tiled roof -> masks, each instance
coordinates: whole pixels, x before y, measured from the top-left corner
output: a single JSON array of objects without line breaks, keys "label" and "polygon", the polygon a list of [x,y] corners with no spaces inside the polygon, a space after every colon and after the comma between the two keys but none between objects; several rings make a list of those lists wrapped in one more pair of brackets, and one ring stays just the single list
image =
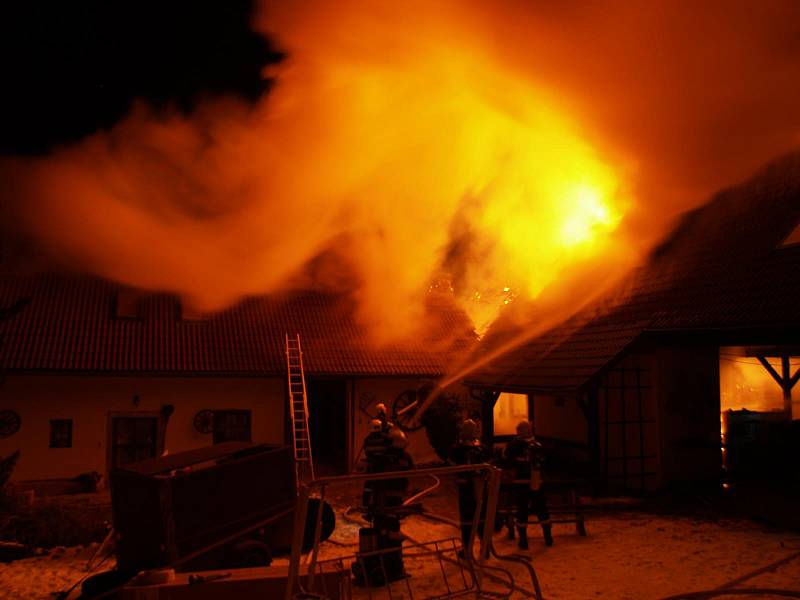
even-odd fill
[{"label": "tiled roof", "polygon": [[[706,204],[686,214],[667,238],[625,282],[601,304],[490,362],[468,378],[470,383],[500,388],[534,391],[580,388],[645,332],[684,331],[734,331],[789,328],[800,329],[800,245],[786,246],[781,244],[800,222],[800,152],[776,161],[746,183],[718,194]],[[498,344],[505,334],[498,331],[487,335],[486,348]]]},{"label": "tiled roof", "polygon": [[281,374],[285,372],[284,334],[300,333],[307,375],[356,375],[373,376],[406,375],[436,376],[444,373],[451,355],[463,351],[475,340],[469,320],[446,298],[432,298],[428,304],[429,326],[422,338],[407,344],[376,348],[367,344],[365,333],[354,318],[354,306],[346,298],[318,293],[305,293],[284,297],[251,297],[235,307],[202,320],[180,320],[178,299],[162,294],[141,299],[139,319],[114,317],[114,303],[120,288],[113,283],[85,276],[48,275],[22,278],[5,277],[0,284],[0,307],[10,307],[21,298],[30,298],[28,305],[0,324],[0,366],[10,371],[37,371],[123,373],[155,373],[243,375]]}]

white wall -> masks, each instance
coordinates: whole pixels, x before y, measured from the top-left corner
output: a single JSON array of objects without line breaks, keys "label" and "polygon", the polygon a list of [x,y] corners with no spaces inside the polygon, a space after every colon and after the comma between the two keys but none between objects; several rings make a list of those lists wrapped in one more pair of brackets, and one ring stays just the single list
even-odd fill
[{"label": "white wall", "polygon": [[[284,393],[283,380],[261,378],[40,376],[9,376],[0,388],[0,409],[12,409],[21,416],[21,428],[15,435],[0,439],[0,457],[19,449],[22,455],[13,475],[15,480],[72,477],[82,472],[93,471],[105,473],[107,469],[108,416],[110,412],[151,413],[158,412],[163,404],[173,404],[175,409],[167,428],[165,447],[172,453],[212,444],[211,435],[198,433],[193,426],[193,417],[201,409],[248,409],[252,411],[252,439],[256,442],[283,443],[284,413]],[[50,419],[73,419],[73,448],[49,448]],[[139,397],[138,407],[134,405],[134,395]]]}]

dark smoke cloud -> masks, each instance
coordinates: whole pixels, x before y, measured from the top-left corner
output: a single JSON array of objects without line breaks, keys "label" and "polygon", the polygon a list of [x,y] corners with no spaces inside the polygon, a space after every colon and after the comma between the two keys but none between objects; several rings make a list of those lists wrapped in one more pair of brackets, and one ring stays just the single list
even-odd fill
[{"label": "dark smoke cloud", "polygon": [[[675,212],[700,202],[717,188],[744,178],[760,164],[800,143],[800,2],[533,2],[520,0],[292,1],[266,0],[252,18],[252,26],[288,55],[277,70],[264,71],[277,82],[267,95],[248,85],[250,103],[227,98],[224,77],[212,101],[188,92],[192,102],[175,110],[158,99],[133,103],[123,122],[43,158],[0,161],[4,223],[51,260],[147,289],[175,291],[204,311],[219,309],[246,295],[308,285],[352,293],[360,303],[362,320],[387,339],[421,322],[421,299],[438,268],[454,272],[459,294],[488,284],[501,291],[507,279],[539,291],[576,265],[584,287],[593,289],[592,277],[609,278],[603,254],[616,265],[630,263],[632,248],[643,249],[661,233]],[[554,247],[569,206],[551,190],[586,170],[624,217],[614,239],[589,253]],[[516,258],[497,233],[508,226],[510,238],[529,244],[526,255]],[[42,101],[42,110],[62,111],[58,92]],[[612,216],[592,211],[590,192],[588,214],[611,229]],[[598,224],[585,218],[569,226],[579,233]],[[130,92],[148,99],[147,93],[133,86]]]}]

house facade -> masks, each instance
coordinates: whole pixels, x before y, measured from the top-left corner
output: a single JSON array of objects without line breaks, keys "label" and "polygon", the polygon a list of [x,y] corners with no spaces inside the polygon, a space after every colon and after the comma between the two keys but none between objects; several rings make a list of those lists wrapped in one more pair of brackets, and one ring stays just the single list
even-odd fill
[{"label": "house facade", "polygon": [[[526,395],[538,437],[573,451],[589,465],[592,476],[609,487],[650,491],[668,486],[718,481],[726,465],[722,437],[729,408],[763,415],[767,421],[777,422],[783,450],[767,462],[797,461],[797,425],[800,418],[800,388],[794,387],[800,377],[800,159],[797,153],[773,163],[748,182],[720,193],[706,204],[684,215],[673,231],[615,293],[547,333],[531,338],[468,377],[466,383],[489,396],[500,393],[500,403],[511,393]],[[494,331],[485,342],[488,349],[507,338],[508,332]],[[763,397],[755,398],[752,378],[762,375]],[[725,374],[731,363],[743,371],[735,381]],[[781,470],[781,464],[763,464],[762,468]],[[730,404],[735,395],[740,404]]]},{"label": "house facade", "polygon": [[[1,307],[21,306],[0,322],[2,382],[0,386],[0,456],[21,451],[13,480],[68,479],[87,472],[106,474],[112,467],[168,452],[177,452],[233,439],[276,444],[292,443],[287,411],[286,334],[300,334],[308,395],[310,427],[316,466],[324,473],[344,473],[353,467],[379,401],[391,406],[398,395],[414,392],[444,374],[449,358],[472,341],[469,320],[445,298],[430,298],[426,334],[411,344],[372,348],[347,299],[319,293],[250,298],[224,312],[206,317],[182,313],[179,299],[166,295],[146,296],[106,281],[84,276],[51,275],[5,277],[0,288]],[[419,462],[434,458],[423,431],[412,432],[412,453]]]}]

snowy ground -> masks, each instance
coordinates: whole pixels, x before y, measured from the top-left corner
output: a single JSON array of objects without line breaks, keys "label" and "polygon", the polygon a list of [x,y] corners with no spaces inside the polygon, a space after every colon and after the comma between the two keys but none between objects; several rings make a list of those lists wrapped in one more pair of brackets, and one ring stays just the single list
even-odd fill
[{"label": "snowy ground", "polygon": [[[504,533],[494,537],[499,554],[515,554],[529,558],[535,568],[545,599],[586,600],[608,599],[619,600],[655,600],[683,592],[705,590],[718,587],[792,555],[800,553],[800,535],[771,531],[747,521],[711,522],[682,517],[634,513],[609,513],[590,516],[587,521],[588,537],[577,536],[573,526],[565,524],[554,526],[555,544],[549,548],[544,546],[539,532],[532,528],[530,549],[526,552],[517,549],[514,542],[505,539]],[[746,581],[741,587],[762,587],[800,590],[800,555],[790,562]],[[455,535],[455,529],[415,516],[405,522],[403,530],[416,540]],[[417,589],[431,592],[442,578],[438,563],[428,560],[426,565],[408,565],[414,579],[420,580],[412,590],[417,598]],[[531,590],[530,580],[523,569],[511,567],[517,583]],[[328,546],[325,551],[328,556],[355,548]]]},{"label": "snowy ground", "polygon": [[[55,549],[48,554],[0,565],[0,599],[52,599],[54,592],[65,590],[87,574],[86,568],[87,562],[93,555],[97,547],[96,543],[92,546]],[[113,559],[106,562],[103,568],[114,565]]]},{"label": "snowy ground", "polygon": [[[504,554],[516,552],[529,558],[534,566],[546,599],[589,600],[654,600],[682,592],[715,588],[800,552],[800,535],[770,530],[748,521],[700,519],[642,512],[607,512],[587,515],[588,537],[578,537],[572,525],[556,525],[555,546],[545,548],[538,531],[531,527],[531,550],[522,553],[500,533],[494,538],[499,553]],[[0,598],[51,598],[50,593],[64,589],[85,574],[86,561],[92,552],[92,548],[68,548],[45,556],[27,559],[0,566]],[[760,574],[746,582],[747,587],[800,589],[800,556],[772,571]],[[436,588],[442,578],[439,563],[428,558],[424,560],[407,560],[406,565],[412,576],[410,582],[415,599]],[[323,558],[350,555],[356,550],[357,526],[340,518],[332,543],[323,544]],[[458,535],[452,527],[421,517],[412,517],[404,521],[403,530],[414,539],[430,539]],[[521,568],[513,567],[518,584],[531,587]],[[444,565],[450,577],[459,577],[455,565]],[[409,595],[399,587],[395,587],[396,597]],[[366,594],[356,588],[356,597]],[[374,593],[376,600],[387,596]]]}]

